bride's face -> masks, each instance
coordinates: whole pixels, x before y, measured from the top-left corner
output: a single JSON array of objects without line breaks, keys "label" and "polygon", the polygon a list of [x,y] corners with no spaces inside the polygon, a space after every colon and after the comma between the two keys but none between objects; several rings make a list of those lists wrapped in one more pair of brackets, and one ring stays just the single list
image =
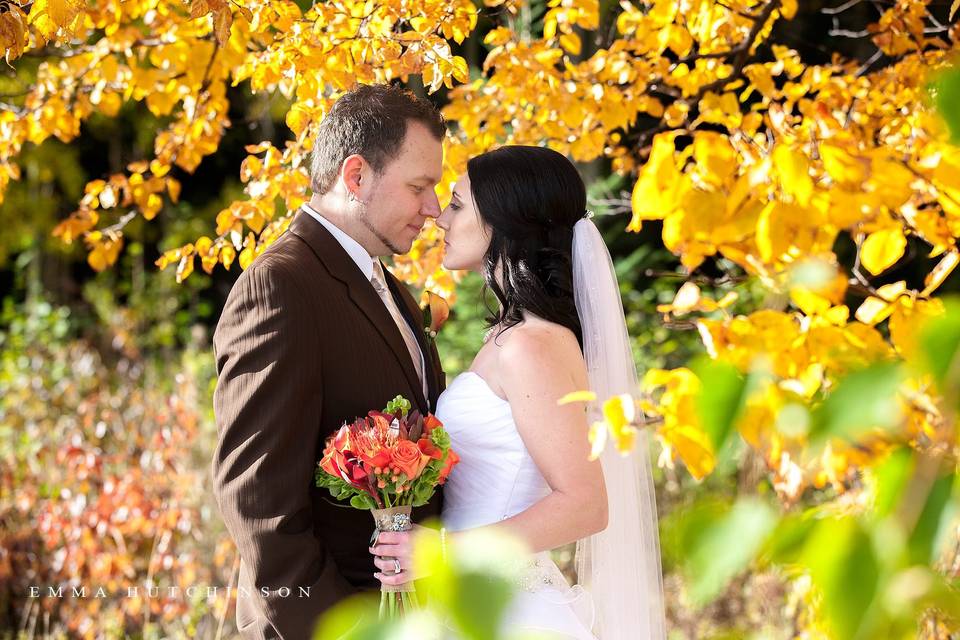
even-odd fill
[{"label": "bride's face", "polygon": [[473,199],[468,175],[464,173],[457,182],[450,202],[437,219],[437,223],[445,232],[445,249],[443,266],[450,270],[468,270],[477,272],[481,271],[484,256],[490,244],[490,233],[488,228],[483,224]]}]

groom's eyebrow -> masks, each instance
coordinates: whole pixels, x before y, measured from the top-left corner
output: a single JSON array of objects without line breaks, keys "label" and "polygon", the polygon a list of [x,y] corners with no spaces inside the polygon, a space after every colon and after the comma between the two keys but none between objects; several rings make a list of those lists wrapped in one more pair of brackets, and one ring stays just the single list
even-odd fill
[{"label": "groom's eyebrow", "polygon": [[434,184],[439,183],[440,179],[433,176],[427,175],[422,175],[413,179],[414,182],[422,181]]}]

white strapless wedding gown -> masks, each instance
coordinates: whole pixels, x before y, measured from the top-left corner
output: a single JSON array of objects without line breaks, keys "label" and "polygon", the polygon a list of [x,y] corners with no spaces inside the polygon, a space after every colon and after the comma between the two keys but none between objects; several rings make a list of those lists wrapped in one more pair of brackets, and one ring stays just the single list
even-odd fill
[{"label": "white strapless wedding gown", "polygon": [[[491,524],[518,514],[549,494],[550,489],[527,450],[517,430],[509,403],[495,394],[479,375],[468,371],[456,377],[439,399],[436,414],[450,435],[453,448],[461,459],[445,484],[442,517],[445,526],[453,532]],[[555,634],[559,639],[596,640],[590,629],[593,617],[593,604],[588,593],[579,585],[570,587],[547,551],[535,555],[533,565],[523,574],[517,596],[506,616],[504,631],[510,632],[537,631]]]}]

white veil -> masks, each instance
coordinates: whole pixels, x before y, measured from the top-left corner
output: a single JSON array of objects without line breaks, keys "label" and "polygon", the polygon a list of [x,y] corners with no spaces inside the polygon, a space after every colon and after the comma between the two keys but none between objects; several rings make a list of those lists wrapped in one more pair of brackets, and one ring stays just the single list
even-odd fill
[{"label": "white veil", "polygon": [[[609,440],[600,457],[608,496],[608,524],[607,529],[577,543],[576,566],[579,581],[591,594],[595,607],[594,632],[600,640],[665,640],[666,634],[656,506],[646,430],[640,430],[634,450],[628,455],[620,455]],[[610,254],[595,224],[586,216],[575,224],[573,235],[573,264],[575,301],[583,332],[583,343],[590,387],[599,399],[589,408],[590,423],[601,418],[599,405],[608,398],[625,393],[635,397],[637,392],[637,375],[628,336],[618,284]]]}]

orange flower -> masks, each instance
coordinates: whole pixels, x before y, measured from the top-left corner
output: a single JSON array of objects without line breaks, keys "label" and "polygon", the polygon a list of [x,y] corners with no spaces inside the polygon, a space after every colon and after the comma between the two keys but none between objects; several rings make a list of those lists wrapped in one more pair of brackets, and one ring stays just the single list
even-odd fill
[{"label": "orange flower", "polygon": [[417,443],[418,447],[423,454],[435,460],[442,460],[443,456],[443,452],[430,441],[429,438],[424,437],[419,439]]},{"label": "orange flower", "polygon": [[428,331],[431,338],[435,338],[438,332],[449,317],[450,311],[448,303],[443,297],[428,291],[426,293],[428,302],[429,314],[429,322]]},{"label": "orange flower", "polygon": [[446,459],[444,461],[444,465],[440,472],[438,483],[442,485],[444,484],[452,469],[460,460],[458,455],[451,449],[447,453]]},{"label": "orange flower", "polygon": [[417,478],[430,458],[422,453],[419,447],[414,443],[408,440],[401,440],[394,445],[391,451],[392,457],[392,461],[391,465],[396,472],[405,474],[407,478],[411,480]]},{"label": "orange flower", "polygon": [[428,438],[430,434],[435,428],[443,426],[442,422],[433,415],[433,414],[429,414],[424,418],[423,425],[423,435]]}]

